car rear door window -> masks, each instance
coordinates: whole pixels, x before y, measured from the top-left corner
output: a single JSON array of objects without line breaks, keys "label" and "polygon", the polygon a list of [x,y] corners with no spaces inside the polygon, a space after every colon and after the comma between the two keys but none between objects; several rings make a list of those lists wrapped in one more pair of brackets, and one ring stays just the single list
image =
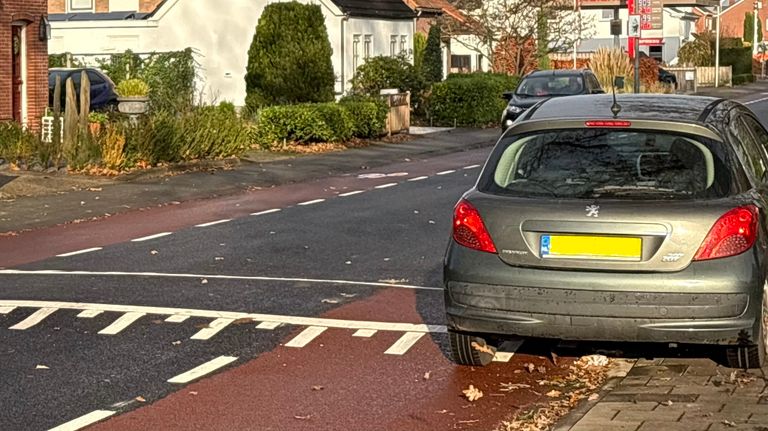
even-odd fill
[{"label": "car rear door window", "polygon": [[744,120],[745,116],[732,114],[729,129],[733,139],[734,145],[744,159],[747,169],[752,173],[753,177],[756,181],[762,181],[765,177],[767,165],[764,154],[752,132]]},{"label": "car rear door window", "polygon": [[89,79],[91,83],[92,84],[97,85],[104,84],[105,82],[103,78],[98,74],[96,72],[88,70],[87,73]]},{"label": "car rear door window", "polygon": [[589,199],[597,198],[682,200],[706,197],[723,197],[731,193],[731,173],[723,147],[703,138],[668,132],[603,129],[569,129],[506,137],[495,151],[489,164],[493,169],[486,172],[478,187],[484,192],[521,197],[543,197]]}]

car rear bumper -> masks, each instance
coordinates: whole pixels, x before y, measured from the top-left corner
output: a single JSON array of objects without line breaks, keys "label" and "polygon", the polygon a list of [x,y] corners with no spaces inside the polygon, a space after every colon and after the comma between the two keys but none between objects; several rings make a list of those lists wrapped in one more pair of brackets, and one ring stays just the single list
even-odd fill
[{"label": "car rear bumper", "polygon": [[445,276],[445,300],[449,328],[458,331],[574,340],[732,344],[751,339],[757,328],[762,283],[746,256],[692,265],[684,271],[669,274],[566,271],[513,267],[505,264],[495,255],[453,246],[446,259]]}]

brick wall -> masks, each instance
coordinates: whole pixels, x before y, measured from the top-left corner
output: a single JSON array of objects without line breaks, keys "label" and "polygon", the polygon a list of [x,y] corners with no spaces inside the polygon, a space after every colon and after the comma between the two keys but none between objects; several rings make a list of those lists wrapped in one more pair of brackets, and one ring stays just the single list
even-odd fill
[{"label": "brick wall", "polygon": [[[66,12],[66,0],[49,0],[48,5],[48,13],[53,14]],[[139,12],[153,12],[163,0],[139,0]],[[99,13],[104,12],[110,12],[109,0],[95,0],[95,11]]]},{"label": "brick wall", "polygon": [[[741,1],[743,2],[737,3],[725,10],[721,16],[720,24],[723,37],[732,37],[743,38],[743,26],[746,13],[752,13],[754,10],[754,2],[750,1]],[[768,27],[765,20],[768,19],[768,1],[763,0],[763,6],[758,13],[759,19],[762,23],[763,36],[763,40],[768,40]],[[696,23],[696,31],[701,32],[707,30],[707,17],[701,16]],[[714,18],[710,18],[710,27],[713,32],[716,26]],[[702,15],[698,12],[697,15]]]},{"label": "brick wall", "polygon": [[0,59],[0,120],[8,120],[13,118],[12,106],[11,60],[12,56],[11,23],[18,21],[26,22],[27,62],[27,107],[29,126],[34,130],[38,130],[40,126],[40,120],[47,106],[48,98],[48,66],[47,41],[40,41],[38,35],[40,18],[47,13],[48,4],[46,0],[3,0],[3,12],[0,16]]},{"label": "brick wall", "polygon": [[95,12],[98,13],[106,13],[110,11],[109,2],[109,0],[96,0],[95,3]]},{"label": "brick wall", "polygon": [[139,3],[139,12],[153,12],[157,7],[164,0],[140,0]]},{"label": "brick wall", "polygon": [[59,13],[65,13],[66,9],[66,0],[49,0],[48,3],[48,11],[50,14]]}]

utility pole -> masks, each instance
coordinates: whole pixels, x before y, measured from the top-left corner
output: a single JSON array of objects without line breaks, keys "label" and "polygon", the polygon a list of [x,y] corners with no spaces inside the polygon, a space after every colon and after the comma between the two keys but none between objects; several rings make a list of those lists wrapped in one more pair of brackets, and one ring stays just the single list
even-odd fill
[{"label": "utility pole", "polygon": [[717,10],[716,23],[716,37],[715,60],[715,88],[719,88],[720,68],[720,21],[721,9],[722,7],[720,2],[718,2]]},{"label": "utility pole", "polygon": [[757,48],[758,46],[758,17],[760,6],[759,0],[756,0],[753,5],[754,6],[753,21],[753,33],[752,50],[753,58],[758,52]]},{"label": "utility pole", "polygon": [[[616,34],[618,35],[614,35],[614,46],[617,50],[621,48],[620,35]],[[615,9],[614,7],[614,20],[620,20],[620,10],[617,6]]]}]

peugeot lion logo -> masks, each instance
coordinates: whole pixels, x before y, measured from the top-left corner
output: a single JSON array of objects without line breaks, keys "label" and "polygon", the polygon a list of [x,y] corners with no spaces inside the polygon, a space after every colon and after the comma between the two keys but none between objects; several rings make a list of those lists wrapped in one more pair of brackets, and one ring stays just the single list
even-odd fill
[{"label": "peugeot lion logo", "polygon": [[586,206],[586,216],[589,217],[595,217],[595,218],[599,217],[599,209],[600,209],[599,205],[590,205]]}]

